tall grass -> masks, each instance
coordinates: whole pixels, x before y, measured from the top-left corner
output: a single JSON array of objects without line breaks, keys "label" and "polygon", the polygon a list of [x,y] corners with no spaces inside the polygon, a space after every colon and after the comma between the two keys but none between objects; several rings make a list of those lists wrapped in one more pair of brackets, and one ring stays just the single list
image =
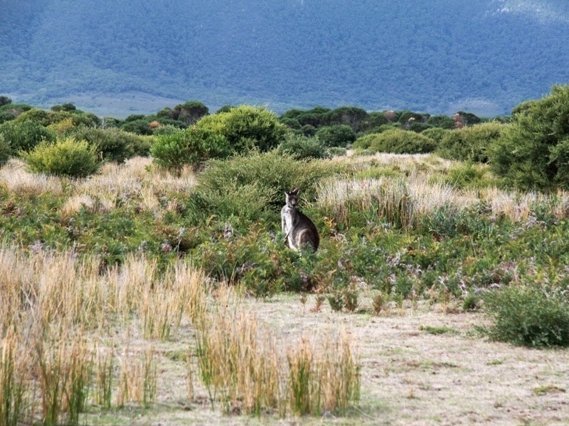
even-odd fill
[{"label": "tall grass", "polygon": [[65,418],[66,424],[75,425],[79,424],[79,414],[84,410],[90,386],[91,368],[91,358],[85,341],[81,338],[75,339],[62,336],[61,340],[51,342],[37,341],[35,355],[36,376],[40,378],[38,383],[41,399],[42,422],[47,425],[58,425]]},{"label": "tall grass", "polygon": [[156,262],[143,258],[129,257],[123,266],[101,272],[99,260],[95,257],[80,259],[72,252],[62,253],[39,251],[29,253],[5,244],[0,246],[0,323],[2,359],[0,365],[0,387],[1,417],[6,424],[15,424],[23,418],[38,418],[45,424],[78,424],[80,414],[90,399],[103,408],[111,408],[114,394],[116,404],[135,403],[150,406],[157,397],[157,363],[154,351],[146,351],[140,359],[137,351],[132,353],[120,363],[114,353],[103,346],[88,343],[88,336],[104,335],[117,327],[138,326],[141,334],[149,338],[169,339],[178,328],[183,318],[198,318],[205,309],[204,275],[184,261],[177,262],[159,273]]},{"label": "tall grass", "polygon": [[430,182],[423,176],[417,175],[409,178],[404,182],[398,178],[383,177],[376,179],[350,179],[336,178],[325,181],[318,187],[317,205],[328,215],[334,218],[336,222],[347,226],[351,218],[362,212],[371,213],[375,218],[403,228],[412,228],[422,218],[445,206],[459,211],[483,204],[489,209],[489,216],[493,218],[506,217],[513,222],[524,222],[538,215],[545,213],[557,219],[569,218],[569,193],[561,190],[554,194],[509,192],[492,187],[477,190],[459,189],[447,184],[438,182]]},{"label": "tall grass", "polygon": [[[226,294],[212,312],[206,313],[206,318],[198,328],[197,355],[200,376],[209,393],[212,404],[220,402],[225,412],[241,412],[258,415],[264,412],[274,412],[283,416],[288,412],[299,415],[320,414],[325,411],[340,412],[359,399],[359,371],[347,338],[329,337],[313,344],[303,339],[298,346],[276,341],[276,337],[260,324],[253,313],[243,310],[237,302],[229,300]],[[283,347],[288,349],[286,359],[279,355]]]},{"label": "tall grass", "polygon": [[35,174],[28,171],[24,162],[16,159],[11,159],[7,164],[0,168],[0,187],[3,186],[9,191],[22,195],[34,196],[48,193],[54,195],[58,195],[63,193],[64,187],[63,183],[65,180],[60,178],[44,175],[46,174]]},{"label": "tall grass", "polygon": [[141,359],[137,359],[131,354],[125,353],[121,360],[118,382],[118,389],[116,401],[117,406],[121,407],[130,402],[138,403],[145,407],[149,406],[155,401],[157,393],[157,366],[154,349],[148,348]]},{"label": "tall grass", "polygon": [[13,426],[20,424],[25,420],[27,384],[23,377],[22,364],[20,346],[17,337],[13,331],[9,331],[5,337],[0,342],[0,349],[1,353],[0,364],[0,425]]}]

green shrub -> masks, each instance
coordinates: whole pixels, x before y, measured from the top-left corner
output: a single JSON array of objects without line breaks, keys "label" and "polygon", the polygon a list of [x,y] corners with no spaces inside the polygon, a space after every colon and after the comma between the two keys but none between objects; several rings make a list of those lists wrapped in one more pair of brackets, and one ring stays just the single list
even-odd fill
[{"label": "green shrub", "polygon": [[309,138],[299,135],[292,134],[287,137],[286,141],[281,144],[278,149],[278,152],[282,154],[288,155],[296,160],[308,159],[328,158],[328,154],[323,144],[317,138]]},{"label": "green shrub", "polygon": [[148,155],[150,147],[150,143],[142,137],[119,129],[111,128],[106,129],[83,127],[70,131],[68,135],[78,140],[84,140],[93,145],[104,160],[122,162],[136,155]]},{"label": "green shrub", "polygon": [[157,164],[162,167],[172,170],[178,171],[185,165],[190,165],[197,169],[204,161],[214,158],[224,158],[230,155],[232,152],[226,138],[220,133],[203,126],[193,126],[184,130],[175,133],[157,136],[157,141],[151,146],[151,154]]},{"label": "green shrub", "polygon": [[376,138],[378,134],[376,133],[371,133],[373,134],[368,134],[360,137],[353,143],[352,148],[360,150],[364,150],[369,149],[371,145]]},{"label": "green shrub", "polygon": [[11,148],[12,152],[16,153],[19,151],[29,151],[42,141],[51,142],[55,141],[55,134],[39,124],[32,121],[24,121],[20,122],[16,121],[10,121],[0,125],[0,133]]},{"label": "green shrub", "polygon": [[448,169],[448,174],[439,179],[438,177],[433,177],[431,181],[439,181],[453,186],[457,188],[473,188],[477,189],[496,186],[501,182],[491,173],[488,165],[468,163],[458,163]]},{"label": "green shrub", "polygon": [[36,146],[31,152],[22,154],[24,159],[33,171],[53,175],[75,177],[85,177],[97,171],[100,164],[95,149],[85,141],[78,141],[72,138],[67,138],[59,141],[52,144],[43,142]]},{"label": "green shrub", "polygon": [[504,178],[508,184],[525,189],[547,189],[557,185],[565,189],[569,188],[569,176],[566,172],[567,168],[569,129],[569,86],[555,86],[549,95],[539,100],[523,103],[515,110],[511,124],[504,133],[503,137],[498,141],[490,152],[491,162],[495,171]]},{"label": "green shrub", "polygon": [[450,129],[454,129],[455,127],[455,122],[451,117],[444,115],[436,115],[438,116],[433,116],[429,117],[426,123],[434,128]]},{"label": "green shrub", "polygon": [[[372,135],[365,137],[364,141],[358,144],[358,147],[364,147],[375,152],[382,152],[402,154],[425,153],[432,152],[436,147],[435,142],[431,139],[415,132],[396,129],[392,129],[381,133]],[[365,147],[366,143],[369,146]]]},{"label": "green shrub", "polygon": [[331,147],[345,147],[352,143],[356,140],[356,135],[350,126],[343,124],[339,125],[321,127],[316,133],[316,137],[326,146]]},{"label": "green shrub", "polygon": [[149,123],[154,120],[150,118],[144,117],[142,118],[134,119],[125,121],[120,127],[124,131],[141,135],[150,135],[153,133]]},{"label": "green shrub", "polygon": [[9,145],[5,140],[3,135],[1,133],[0,136],[0,166],[6,163],[11,155],[12,151]]},{"label": "green shrub", "polygon": [[267,151],[276,147],[284,140],[287,130],[285,126],[280,122],[275,114],[267,110],[250,106],[243,105],[229,110],[229,111],[205,117],[196,123],[195,128],[199,130],[203,130],[212,135],[221,136],[226,139],[229,144],[231,151],[238,154],[247,152],[253,149],[261,151]]},{"label": "green shrub", "polygon": [[441,128],[437,127],[433,127],[423,131],[422,134],[423,135],[430,138],[435,141],[438,145],[440,144],[443,138],[448,132],[448,130]]},{"label": "green shrub", "polygon": [[569,303],[564,295],[557,293],[551,293],[542,288],[534,286],[511,286],[488,294],[485,299],[486,310],[494,322],[489,331],[490,336],[497,340],[509,342],[515,344],[536,347],[559,346],[569,346]]},{"label": "green shrub", "polygon": [[214,160],[209,162],[203,172],[189,202],[189,215],[193,217],[196,223],[213,215],[221,221],[234,215],[246,221],[267,218],[276,223],[278,213],[284,202],[284,192],[296,187],[300,188],[303,199],[313,200],[316,192],[316,184],[324,177],[338,172],[342,166],[333,167],[316,161],[310,162],[298,161],[273,151],[268,153],[258,153],[228,160]]},{"label": "green shrub", "polygon": [[484,162],[489,162],[488,149],[499,140],[503,133],[506,126],[496,122],[488,122],[447,132],[442,139],[438,149],[439,154],[446,158],[465,161]]}]

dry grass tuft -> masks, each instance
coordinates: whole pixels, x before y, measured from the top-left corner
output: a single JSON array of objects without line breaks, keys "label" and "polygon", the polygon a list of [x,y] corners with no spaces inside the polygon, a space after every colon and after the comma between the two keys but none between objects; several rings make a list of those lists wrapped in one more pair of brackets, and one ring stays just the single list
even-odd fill
[{"label": "dry grass tuft", "polygon": [[[244,310],[231,294],[224,293],[213,310],[206,313],[198,328],[197,345],[198,368],[202,380],[208,391],[212,405],[219,401],[226,412],[241,412],[258,415],[264,412],[275,412],[282,416],[289,412],[295,414],[320,414],[324,412],[340,412],[359,399],[359,371],[347,339],[328,336],[317,343],[310,343],[304,338],[298,347],[281,342],[258,321],[253,313]],[[285,359],[280,348],[289,348]],[[289,366],[283,370],[283,365]]]},{"label": "dry grass tuft", "polygon": [[0,168],[0,185],[6,187],[8,191],[24,195],[33,196],[44,194],[59,195],[63,193],[63,179],[43,174],[37,174],[29,172],[24,162],[17,159],[10,159],[4,166]]}]

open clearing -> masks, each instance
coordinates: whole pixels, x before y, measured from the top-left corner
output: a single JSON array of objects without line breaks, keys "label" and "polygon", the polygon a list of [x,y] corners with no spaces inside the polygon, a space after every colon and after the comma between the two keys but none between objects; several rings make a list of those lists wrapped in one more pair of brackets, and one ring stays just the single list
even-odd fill
[{"label": "open clearing", "polygon": [[483,315],[476,313],[452,313],[453,307],[423,305],[403,308],[391,306],[379,316],[363,313],[349,314],[332,312],[326,302],[320,312],[313,312],[315,297],[310,295],[303,305],[298,295],[280,295],[269,301],[246,299],[241,306],[255,313],[261,324],[292,343],[304,337],[309,339],[340,330],[349,334],[361,366],[362,382],[360,405],[343,418],[326,415],[321,418],[310,417],[281,419],[271,416],[254,417],[222,414],[218,408],[212,410],[205,390],[201,386],[195,372],[193,398],[189,403],[184,363],[176,356],[186,352],[192,340],[189,326],[170,342],[156,342],[159,370],[158,397],[156,405],[147,410],[126,408],[93,417],[88,415],[83,419],[89,424],[129,424],[148,425],[207,424],[387,424],[403,425],[446,424],[519,424],[554,425],[569,424],[569,350],[533,350],[490,341],[475,330],[485,322]]}]

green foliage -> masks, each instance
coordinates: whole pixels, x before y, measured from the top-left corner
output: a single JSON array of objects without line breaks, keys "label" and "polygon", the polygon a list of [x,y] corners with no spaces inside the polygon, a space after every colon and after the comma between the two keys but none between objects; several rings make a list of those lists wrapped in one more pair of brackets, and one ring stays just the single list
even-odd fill
[{"label": "green foliage", "polygon": [[410,131],[396,129],[392,129],[381,133],[364,136],[358,140],[354,147],[368,149],[373,152],[384,152],[401,154],[406,153],[410,154],[415,153],[425,153],[432,152],[436,146],[434,140],[420,134]]},{"label": "green foliage", "polygon": [[141,135],[152,135],[152,130],[149,124],[152,120],[151,118],[139,118],[125,121],[120,127],[124,131]]},{"label": "green foliage", "polygon": [[4,105],[0,106],[0,124],[4,123],[4,122],[13,120],[21,114],[26,111],[31,109],[32,107],[28,105],[22,104],[15,104],[9,103]]},{"label": "green foliage", "polygon": [[119,129],[113,128],[100,129],[100,128],[79,127],[69,132],[68,136],[75,138],[77,140],[85,140],[95,147],[102,159],[110,161],[122,162],[136,155],[140,155],[144,156],[149,154],[150,147],[150,143],[140,136]]},{"label": "green foliage", "polygon": [[356,135],[350,126],[343,124],[339,125],[327,126],[322,127],[316,132],[316,136],[325,146],[332,147],[344,147],[352,143],[356,140]]},{"label": "green foliage", "polygon": [[426,122],[426,123],[434,128],[450,129],[454,129],[455,127],[455,122],[452,118],[445,115],[435,115],[430,117],[429,117]]},{"label": "green foliage", "polygon": [[267,110],[245,105],[232,108],[228,111],[205,117],[196,124],[195,128],[224,138],[229,144],[231,151],[238,154],[254,149],[261,151],[267,151],[278,146],[284,140],[286,133],[286,128],[278,119],[275,114]]},{"label": "green foliage", "polygon": [[439,146],[438,151],[440,155],[446,158],[458,160],[480,162],[488,162],[488,151],[501,137],[506,128],[505,125],[495,122],[489,122],[450,131],[445,134]]},{"label": "green foliage", "polygon": [[95,149],[85,141],[78,141],[72,138],[67,138],[51,144],[43,142],[36,146],[33,150],[28,153],[22,154],[24,159],[33,171],[43,173],[60,176],[76,177],[85,177],[96,172],[100,164]]},{"label": "green foliage", "polygon": [[557,185],[565,189],[569,188],[569,178],[567,163],[569,156],[569,86],[555,86],[549,95],[539,100],[524,103],[517,110],[513,117],[512,123],[490,152],[491,162],[496,172],[505,178],[508,183],[516,187],[528,189],[534,188],[541,189],[547,189]]},{"label": "green foliage", "polygon": [[563,346],[569,346],[569,303],[565,295],[560,292],[554,292],[538,286],[511,286],[489,293],[485,299],[487,311],[494,323],[489,330],[490,336],[497,340],[509,342],[514,344],[534,347]]},{"label": "green foliage", "polygon": [[0,134],[3,135],[4,139],[9,145],[13,153],[20,151],[28,151],[34,148],[39,143],[43,141],[48,142],[53,142],[55,139],[55,134],[47,129],[43,126],[33,121],[25,120],[27,121],[10,121],[0,125]]},{"label": "green foliage", "polygon": [[248,149],[253,148],[259,149],[262,153],[278,146],[283,140],[286,133],[285,127],[281,124],[275,114],[267,110],[250,106],[239,106],[224,114],[224,125],[223,134],[227,139],[232,148],[238,153],[243,152]]},{"label": "green foliage", "polygon": [[292,134],[287,136],[286,141],[279,145],[278,152],[289,156],[297,160],[327,158],[328,154],[326,149],[320,140],[315,138],[308,138],[301,135]]},{"label": "green foliage", "polygon": [[421,133],[422,135],[430,138],[436,142],[437,146],[439,145],[444,137],[448,132],[449,131],[442,128],[437,127],[433,127],[425,130]]},{"label": "green foliage", "polygon": [[301,162],[273,151],[268,153],[250,155],[226,160],[217,160],[209,162],[200,176],[200,180],[189,201],[188,215],[194,218],[196,224],[213,215],[220,221],[234,217],[245,223],[258,219],[269,218],[274,223],[280,223],[277,215],[284,202],[284,192],[296,187],[300,188],[302,197],[310,201],[314,198],[317,184],[319,180],[340,170],[340,166],[335,167],[327,166],[318,162]]},{"label": "green foliage", "polygon": [[173,120],[179,121],[187,125],[195,124],[200,119],[208,114],[209,110],[206,105],[199,101],[188,101],[183,104],[177,105],[173,108],[175,109],[166,108],[158,113],[158,117],[167,117]]},{"label": "green foliage", "polygon": [[7,96],[0,96],[0,107],[7,105],[12,103],[12,99]]},{"label": "green foliage", "polygon": [[377,137],[378,133],[373,133],[371,134],[365,135],[358,138],[357,138],[355,142],[353,143],[352,148],[360,150],[366,150],[370,148],[370,147]]},{"label": "green foliage", "polygon": [[171,170],[178,171],[185,165],[190,165],[197,169],[204,161],[214,158],[225,158],[231,154],[231,150],[227,140],[222,134],[211,129],[206,126],[199,126],[197,125],[175,133],[157,136],[157,141],[151,146],[151,154],[158,165]]},{"label": "green foliage", "polygon": [[1,166],[7,162],[9,158],[12,154],[12,151],[9,144],[6,141],[3,135],[1,133],[0,136],[0,166]]},{"label": "green foliage", "polygon": [[433,181],[441,181],[445,183],[461,189],[465,188],[478,189],[494,186],[498,186],[499,180],[490,173],[489,166],[485,165],[469,163],[458,163],[447,170],[448,172],[442,179],[434,178]]}]

